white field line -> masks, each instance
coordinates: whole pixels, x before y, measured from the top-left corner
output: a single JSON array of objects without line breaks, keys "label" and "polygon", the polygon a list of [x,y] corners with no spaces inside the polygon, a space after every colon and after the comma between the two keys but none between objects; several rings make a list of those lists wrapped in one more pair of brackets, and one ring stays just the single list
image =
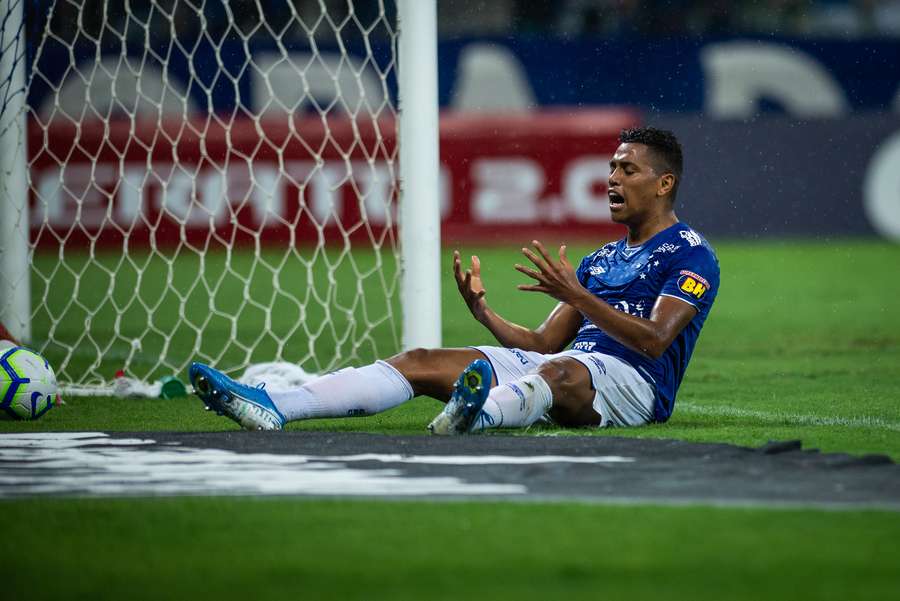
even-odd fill
[{"label": "white field line", "polygon": [[900,432],[900,422],[890,421],[878,417],[868,416],[861,416],[852,418],[828,417],[782,412],[773,412],[727,407],[701,405],[689,402],[677,402],[676,409],[692,414],[725,417],[750,418],[773,424],[816,426],[838,426],[858,428],[874,428]]},{"label": "white field line", "polygon": [[59,392],[63,399],[67,397],[103,396],[116,396],[113,386],[99,385],[93,386],[83,386],[73,385],[60,387]]},{"label": "white field line", "polygon": [[[399,468],[360,469],[348,467],[343,456],[327,457],[236,452],[216,449],[199,449],[177,446],[154,450],[143,448],[153,440],[112,438],[101,432],[92,436],[48,433],[0,436],[0,498],[14,498],[47,494],[76,496],[279,495],[356,496],[504,496],[525,494],[529,491],[523,483],[470,482],[459,477],[440,475],[408,476]],[[356,456],[355,461],[369,461],[369,456]]]},{"label": "white field line", "polygon": [[464,456],[380,454],[368,453],[370,454],[323,456],[314,456],[309,459],[324,461],[347,462],[374,461],[385,463],[391,463],[464,466],[469,465],[479,466],[484,465],[532,465],[552,463],[593,464],[604,463],[631,463],[635,461],[633,457],[612,456],[593,456],[589,457],[575,456],[544,455],[528,456],[506,456],[490,455]]}]

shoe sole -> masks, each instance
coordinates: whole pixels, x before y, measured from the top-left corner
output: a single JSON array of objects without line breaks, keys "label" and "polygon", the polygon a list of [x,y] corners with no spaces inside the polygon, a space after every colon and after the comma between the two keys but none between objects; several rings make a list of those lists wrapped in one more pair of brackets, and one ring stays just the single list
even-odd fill
[{"label": "shoe sole", "polygon": [[193,373],[193,369],[189,376],[194,392],[204,404],[206,410],[214,410],[217,415],[225,415],[224,409],[221,406],[215,399],[216,392],[208,379],[201,373]]},{"label": "shoe sole", "polygon": [[[471,402],[483,391],[484,377],[477,367],[470,365],[460,375],[455,384],[453,393],[447,407],[433,419],[427,428],[434,435],[456,435],[466,433],[474,422],[474,416],[466,428],[461,429],[457,426],[466,421],[465,406]],[[483,405],[483,401],[474,411],[476,418]],[[456,414],[455,407],[460,404],[464,405]],[[447,410],[454,406],[453,412]],[[488,373],[492,379],[492,373]]]}]

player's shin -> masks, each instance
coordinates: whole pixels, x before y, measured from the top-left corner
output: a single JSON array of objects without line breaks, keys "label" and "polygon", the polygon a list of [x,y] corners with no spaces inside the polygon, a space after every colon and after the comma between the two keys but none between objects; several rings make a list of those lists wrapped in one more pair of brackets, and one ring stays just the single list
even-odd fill
[{"label": "player's shin", "polygon": [[493,388],[485,402],[482,412],[471,431],[476,431],[502,427],[506,428],[527,427],[539,420],[552,406],[552,392],[544,379],[537,374],[529,374],[514,381]]},{"label": "player's shin", "polygon": [[288,421],[313,418],[346,417],[372,415],[394,407],[412,398],[414,390],[406,378],[392,366],[381,360],[360,368],[347,368],[316,379],[295,390],[281,393],[269,393],[272,400]]}]

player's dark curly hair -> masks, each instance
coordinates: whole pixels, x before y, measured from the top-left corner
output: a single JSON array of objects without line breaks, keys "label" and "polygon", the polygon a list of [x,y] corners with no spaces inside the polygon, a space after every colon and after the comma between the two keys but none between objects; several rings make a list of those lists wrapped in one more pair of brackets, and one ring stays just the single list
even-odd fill
[{"label": "player's dark curly hair", "polygon": [[647,146],[651,149],[654,160],[654,168],[658,174],[671,173],[675,176],[675,184],[672,191],[672,200],[676,197],[678,186],[681,180],[683,167],[683,155],[681,146],[675,135],[670,131],[649,127],[624,129],[621,133],[619,139],[620,143],[639,143]]}]

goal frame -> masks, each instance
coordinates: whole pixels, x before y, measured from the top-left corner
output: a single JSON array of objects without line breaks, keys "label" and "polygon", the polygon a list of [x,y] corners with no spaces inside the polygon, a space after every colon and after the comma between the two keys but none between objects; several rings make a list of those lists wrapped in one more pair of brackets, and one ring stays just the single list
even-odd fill
[{"label": "goal frame", "polygon": [[24,0],[0,0],[0,109],[0,212],[0,321],[13,337],[24,343],[31,343],[31,294],[29,261],[30,243],[30,223],[28,210],[27,143],[25,64],[26,57],[24,39]]},{"label": "goal frame", "polygon": [[[440,346],[442,329],[440,297],[439,129],[437,83],[437,0],[396,0],[397,15],[398,133],[400,167],[399,196],[401,342],[403,349]],[[30,259],[31,255],[27,156],[26,89],[24,27],[24,0],[0,0],[0,53],[0,77],[3,106],[0,135],[0,285],[0,322],[24,344],[33,343],[31,323]]]}]

